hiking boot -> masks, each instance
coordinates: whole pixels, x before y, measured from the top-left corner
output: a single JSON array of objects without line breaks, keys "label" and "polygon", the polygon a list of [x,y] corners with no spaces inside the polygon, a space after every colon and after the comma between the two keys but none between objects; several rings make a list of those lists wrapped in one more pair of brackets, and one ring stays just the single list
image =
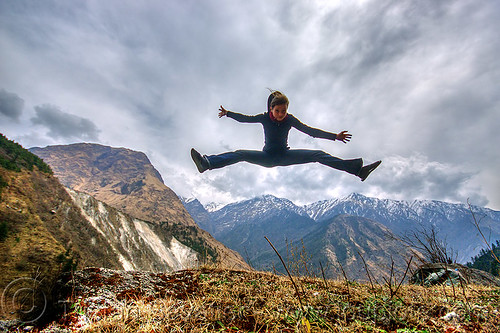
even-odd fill
[{"label": "hiking boot", "polygon": [[375,162],[366,166],[363,166],[360,171],[358,175],[361,179],[361,181],[365,181],[366,179],[370,174],[373,171],[381,164],[381,161],[376,161],[378,162]]},{"label": "hiking boot", "polygon": [[203,156],[193,148],[191,150],[191,156],[199,172],[202,173],[207,170],[209,169],[209,163],[206,157],[204,156]]}]

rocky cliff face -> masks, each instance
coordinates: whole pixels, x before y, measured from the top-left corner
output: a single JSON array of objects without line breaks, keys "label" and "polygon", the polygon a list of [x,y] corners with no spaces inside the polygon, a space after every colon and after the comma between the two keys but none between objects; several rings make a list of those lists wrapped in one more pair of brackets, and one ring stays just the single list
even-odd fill
[{"label": "rocky cliff face", "polygon": [[[229,249],[216,240],[207,232],[198,227],[173,191],[165,185],[158,171],[153,167],[145,154],[123,148],[115,148],[94,144],[81,143],[72,145],[52,146],[41,148],[33,148],[29,150],[42,158],[51,167],[55,174],[65,186],[79,192],[84,192],[109,206],[127,214],[132,218],[143,221],[139,223],[133,223],[138,234],[142,236],[143,245],[148,243],[143,236],[147,234],[150,242],[155,236],[164,242],[162,246],[171,249],[172,241],[187,246],[196,252],[199,261],[215,261],[224,266],[244,268],[249,268],[240,255],[235,251]],[[172,264],[176,267],[193,261],[188,260]],[[127,237],[117,234],[110,234],[109,237]],[[152,266],[159,264],[158,260],[153,260]],[[122,256],[121,260],[126,264],[127,258]],[[156,245],[149,244],[153,252]],[[120,243],[119,247],[123,247],[124,243]],[[169,254],[164,253],[168,258]]]},{"label": "rocky cliff face", "polygon": [[121,264],[125,270],[144,270],[156,272],[169,272],[194,267],[199,264],[198,255],[194,250],[179,242],[174,236],[161,232],[161,226],[153,223],[137,219],[119,211],[85,193],[68,189],[69,193],[77,205],[81,208],[84,215],[90,223],[103,237],[105,243],[116,253]]}]

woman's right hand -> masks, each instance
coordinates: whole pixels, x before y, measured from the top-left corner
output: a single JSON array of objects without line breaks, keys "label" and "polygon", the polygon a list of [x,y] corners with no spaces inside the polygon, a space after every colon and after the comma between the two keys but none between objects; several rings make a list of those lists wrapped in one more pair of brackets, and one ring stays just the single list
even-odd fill
[{"label": "woman's right hand", "polygon": [[227,115],[228,111],[221,105],[219,111],[220,111],[218,115],[219,119],[220,118]]}]

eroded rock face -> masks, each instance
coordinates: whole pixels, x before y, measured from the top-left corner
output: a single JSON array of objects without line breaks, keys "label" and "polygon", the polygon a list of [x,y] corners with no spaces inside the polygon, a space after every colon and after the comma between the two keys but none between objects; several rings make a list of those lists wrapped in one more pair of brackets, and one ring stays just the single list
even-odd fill
[{"label": "eroded rock face", "polygon": [[161,231],[162,227],[156,224],[134,218],[117,210],[85,193],[68,189],[68,192],[91,224],[101,235],[118,256],[124,270],[143,270],[165,272],[175,271],[195,267],[199,265],[198,254],[192,249],[180,242],[167,230]]}]

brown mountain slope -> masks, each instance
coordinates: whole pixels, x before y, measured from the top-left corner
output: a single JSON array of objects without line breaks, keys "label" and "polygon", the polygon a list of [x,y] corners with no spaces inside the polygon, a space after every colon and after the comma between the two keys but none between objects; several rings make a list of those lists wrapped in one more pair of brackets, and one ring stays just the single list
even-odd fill
[{"label": "brown mountain slope", "polygon": [[330,264],[327,274],[334,276],[341,276],[337,263],[341,263],[349,278],[357,280],[368,280],[367,272],[380,282],[391,277],[391,265],[398,276],[402,276],[407,266],[407,260],[413,257],[413,263],[417,262],[415,256],[420,256],[418,252],[409,250],[401,242],[396,240],[390,229],[373,220],[355,216],[340,215],[326,222],[315,232],[305,237],[304,241],[318,259]]},{"label": "brown mountain slope", "polygon": [[140,219],[157,223],[175,221],[193,227],[195,223],[186,211],[174,192],[164,184],[160,175],[144,153],[122,148],[115,148],[94,144],[81,143],[69,145],[53,146],[42,148],[33,148],[29,150],[37,155],[50,165],[56,175],[65,186],[78,191],[89,193],[98,200],[105,202],[113,207]]},{"label": "brown mountain slope", "polygon": [[115,148],[94,144],[81,143],[72,145],[52,146],[41,148],[33,148],[29,150],[37,155],[50,165],[56,175],[64,185],[72,189],[88,193],[97,199],[136,218],[156,224],[163,227],[161,229],[172,234],[183,243],[191,247],[203,256],[206,255],[227,267],[249,268],[240,255],[224,246],[209,234],[198,227],[173,191],[165,185],[159,173],[151,164],[147,156],[143,153],[124,148]]}]

